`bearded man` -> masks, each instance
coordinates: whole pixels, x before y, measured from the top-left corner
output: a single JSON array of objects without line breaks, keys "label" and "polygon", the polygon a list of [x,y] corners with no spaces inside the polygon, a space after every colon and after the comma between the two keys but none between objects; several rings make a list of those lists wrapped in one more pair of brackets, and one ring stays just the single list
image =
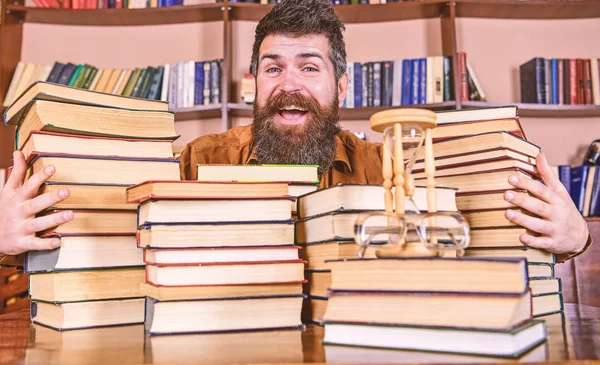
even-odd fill
[{"label": "bearded man", "polygon": [[[273,8],[259,23],[256,29],[252,60],[252,70],[255,77],[257,93],[254,106],[254,123],[250,126],[238,127],[221,134],[203,136],[190,143],[181,154],[181,179],[192,180],[197,179],[197,164],[319,164],[320,188],[340,183],[382,184],[383,180],[381,168],[380,145],[363,141],[339,128],[338,110],[347,94],[346,53],[343,35],[344,27],[327,0],[284,0]],[[530,194],[508,191],[504,194],[506,200],[537,215],[533,217],[516,210],[506,210],[506,218],[540,235],[523,234],[520,239],[524,244],[557,253],[557,261],[561,262],[585,250],[591,243],[586,223],[577,210],[565,188],[551,170],[543,154],[537,157],[537,167],[546,186],[537,181],[510,176],[509,181],[516,189],[527,190]],[[35,214],[69,197],[67,188],[37,196],[39,186],[55,172],[51,165],[25,181],[26,165],[22,154],[16,151],[13,172],[0,196],[0,253],[15,254],[30,250],[52,249],[60,246],[60,239],[36,238],[36,232],[70,221],[74,214],[69,211],[39,217]]]}]

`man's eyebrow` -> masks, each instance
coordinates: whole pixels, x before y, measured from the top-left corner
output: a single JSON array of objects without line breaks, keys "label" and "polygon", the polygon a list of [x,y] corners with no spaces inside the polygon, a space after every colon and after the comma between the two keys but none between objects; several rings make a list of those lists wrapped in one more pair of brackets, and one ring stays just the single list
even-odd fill
[{"label": "man's eyebrow", "polygon": [[[297,55],[296,58],[304,59],[313,58],[319,58],[322,62],[326,62],[323,56],[319,53],[315,52],[308,52],[306,53],[302,53]],[[272,53],[266,53],[261,56],[259,60],[259,64],[265,59],[270,59],[276,61],[277,61],[283,58],[281,55]]]}]

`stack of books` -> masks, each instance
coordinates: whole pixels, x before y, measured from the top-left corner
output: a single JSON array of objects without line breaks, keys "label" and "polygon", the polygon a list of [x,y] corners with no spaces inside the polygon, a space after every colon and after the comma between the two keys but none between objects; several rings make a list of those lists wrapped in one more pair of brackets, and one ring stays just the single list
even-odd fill
[{"label": "stack of books", "polygon": [[25,91],[4,113],[4,122],[16,125],[15,146],[24,153],[29,167],[27,175],[30,176],[53,164],[55,172],[41,188],[40,193],[55,192],[67,187],[71,193],[67,199],[47,209],[40,216],[70,210],[74,213],[74,220],[41,232],[41,238],[58,237],[61,242],[61,247],[50,251],[30,251],[25,257],[24,270],[29,274],[29,293],[31,300],[31,315],[34,322],[58,329],[71,329],[143,322],[144,306],[140,285],[144,279],[142,252],[136,245],[136,206],[125,202],[125,187],[150,179],[179,179],[178,161],[172,157],[171,142],[177,138],[174,127],[174,115],[167,110],[167,103],[104,94],[58,85],[38,82]]},{"label": "stack of books", "polygon": [[[516,106],[437,113],[439,126],[433,130],[435,163],[436,167],[435,180],[437,185],[454,187],[458,188],[456,196],[457,207],[466,218],[471,228],[471,244],[465,253],[465,257],[525,257],[529,266],[530,284],[533,294],[533,312],[535,316],[552,313],[562,310],[561,280],[554,276],[555,255],[545,250],[527,247],[520,242],[519,237],[528,231],[524,228],[519,226],[505,218],[506,209],[520,209],[504,200],[504,192],[508,189],[520,194],[508,181],[509,175],[516,175],[521,178],[539,180],[540,176],[535,165],[535,157],[540,152],[540,148],[527,140],[519,122]],[[424,164],[421,160],[416,162],[413,171],[417,184],[425,182]]]},{"label": "stack of books", "polygon": [[206,333],[291,328],[302,327],[300,320],[304,263],[298,256],[298,247],[294,245],[294,234],[287,183],[259,182],[149,181],[127,189],[127,202],[139,204],[137,213],[138,245],[144,249],[145,280],[142,291],[146,296],[145,326],[149,335],[180,333]]},{"label": "stack of books", "polygon": [[396,259],[336,260],[329,262],[332,272],[331,292],[324,318],[325,330],[324,343],[327,344],[466,354],[500,357],[520,357],[545,341],[547,336],[545,321],[532,320],[531,293],[528,287],[527,265],[525,259],[415,258]]},{"label": "stack of books", "polygon": [[[298,200],[297,210],[299,219],[296,223],[296,243],[302,246],[301,252],[302,258],[307,261],[306,277],[308,281],[305,285],[304,293],[308,296],[303,309],[303,321],[319,324],[327,306],[328,289],[331,284],[331,273],[328,260],[357,258],[358,247],[355,242],[355,236],[354,225],[360,213],[372,211],[381,211],[385,210],[384,197],[384,188],[380,185],[363,185],[340,184],[302,196]],[[455,189],[437,187],[437,211],[456,211]],[[426,187],[417,186],[415,190],[414,200],[419,211],[427,211]],[[375,249],[367,248],[364,257],[369,258],[375,258]],[[385,218],[383,217],[381,225],[385,225]]]}]

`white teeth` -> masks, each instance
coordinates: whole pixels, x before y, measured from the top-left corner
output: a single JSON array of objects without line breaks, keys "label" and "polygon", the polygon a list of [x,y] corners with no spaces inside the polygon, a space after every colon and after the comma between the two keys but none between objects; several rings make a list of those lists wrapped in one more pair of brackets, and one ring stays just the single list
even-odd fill
[{"label": "white teeth", "polygon": [[281,110],[293,110],[306,111],[305,109],[297,107],[297,106],[292,105],[287,107],[286,107]]}]

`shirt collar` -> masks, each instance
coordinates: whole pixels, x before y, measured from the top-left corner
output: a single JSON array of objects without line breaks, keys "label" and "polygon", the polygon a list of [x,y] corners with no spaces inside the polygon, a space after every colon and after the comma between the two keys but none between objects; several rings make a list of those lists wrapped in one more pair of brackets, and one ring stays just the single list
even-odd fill
[{"label": "shirt collar", "polygon": [[[334,168],[342,169],[346,169],[350,172],[352,172],[352,167],[349,160],[344,144],[337,134],[335,138],[334,163]],[[247,159],[246,158],[245,164],[259,164],[256,151],[254,147],[252,147],[251,152]]]}]

